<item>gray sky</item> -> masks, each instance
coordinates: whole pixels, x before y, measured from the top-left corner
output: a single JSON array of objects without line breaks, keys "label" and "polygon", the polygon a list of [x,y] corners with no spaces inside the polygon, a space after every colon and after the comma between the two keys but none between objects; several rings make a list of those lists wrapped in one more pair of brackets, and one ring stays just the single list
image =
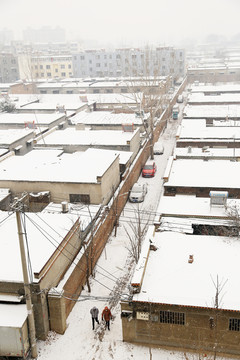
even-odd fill
[{"label": "gray sky", "polygon": [[62,0],[0,0],[0,12],[1,16],[0,29],[4,28],[13,29],[17,38],[21,38],[21,31],[28,26],[35,28],[43,26],[60,26],[66,29],[68,39],[92,39],[104,43],[111,43],[115,45],[126,45],[130,43],[138,45],[147,44],[177,44],[188,38],[202,38],[213,33],[228,37],[240,32],[239,20],[240,8],[240,0],[119,0]]}]

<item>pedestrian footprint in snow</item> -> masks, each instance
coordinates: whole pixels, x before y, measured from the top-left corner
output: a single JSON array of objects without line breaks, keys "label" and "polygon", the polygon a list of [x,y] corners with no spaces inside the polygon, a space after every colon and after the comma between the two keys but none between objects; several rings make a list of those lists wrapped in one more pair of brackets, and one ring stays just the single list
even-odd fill
[{"label": "pedestrian footprint in snow", "polygon": [[109,331],[110,329],[110,319],[112,319],[112,315],[110,309],[106,306],[102,312],[102,320],[105,320],[106,326],[108,329]]},{"label": "pedestrian footprint in snow", "polygon": [[98,308],[94,306],[90,311],[90,313],[92,317],[92,327],[93,331],[95,327],[95,321],[99,324],[98,316],[99,312]]}]

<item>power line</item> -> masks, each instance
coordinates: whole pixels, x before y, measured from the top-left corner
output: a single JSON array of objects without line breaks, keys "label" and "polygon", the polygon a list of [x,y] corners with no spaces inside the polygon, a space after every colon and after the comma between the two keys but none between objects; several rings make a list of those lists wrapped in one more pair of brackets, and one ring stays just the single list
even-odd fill
[{"label": "power line", "polygon": [[[85,273],[85,270],[84,270],[70,258],[62,251],[59,248],[58,250],[58,246],[57,246],[46,236],[42,230],[43,230],[40,226],[33,221],[30,217],[26,215],[29,220],[42,234],[58,251],[62,253],[62,255],[66,257],[69,261],[82,271]],[[111,291],[113,290],[111,289],[99,281],[93,278],[94,280],[104,287]],[[106,275],[99,273],[103,276],[106,277]],[[68,251],[66,251],[70,253],[68,254],[74,255]],[[56,240],[55,240],[58,244],[59,245],[60,245]],[[109,278],[110,280],[115,281],[113,280]],[[67,249],[62,249],[65,250]]]}]

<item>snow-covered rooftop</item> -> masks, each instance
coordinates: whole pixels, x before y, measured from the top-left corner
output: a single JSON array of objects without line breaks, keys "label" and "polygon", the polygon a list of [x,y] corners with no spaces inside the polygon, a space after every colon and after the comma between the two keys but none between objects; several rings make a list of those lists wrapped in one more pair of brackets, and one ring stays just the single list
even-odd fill
[{"label": "snow-covered rooftop", "polygon": [[217,93],[232,92],[236,92],[240,93],[240,84],[236,84],[226,83],[225,84],[217,85],[200,85],[196,86],[192,85],[191,88],[192,93],[195,92],[208,92]]},{"label": "snow-covered rooftop", "polygon": [[195,159],[193,160],[178,159],[173,161],[171,170],[168,182],[163,185],[167,186],[196,187],[200,187],[225,188],[240,188],[239,178],[240,170],[240,162],[232,162],[228,160],[215,160],[207,161]]},{"label": "snow-covered rooftop", "polygon": [[[99,212],[101,205],[94,205],[74,204],[71,203],[67,204],[68,214],[71,214],[78,215],[80,219],[80,227],[83,232],[95,217],[98,212]],[[41,213],[47,213],[58,214],[62,213],[62,204],[58,204],[52,202],[44,208]]]},{"label": "snow-covered rooftop", "polygon": [[49,125],[53,122],[61,118],[66,115],[62,113],[42,114],[31,114],[11,113],[0,113],[0,125],[3,124],[7,124],[11,125],[12,124],[21,124],[25,125],[27,123],[33,123],[37,125],[35,126],[42,125]]},{"label": "snow-covered rooftop", "polygon": [[[193,147],[192,146],[190,150],[188,147],[176,147],[174,151],[174,157],[177,159],[185,158],[212,159],[225,159],[240,158],[240,149],[238,148],[224,148],[226,147],[218,148],[213,148],[209,147],[209,148],[203,151],[202,148]],[[180,138],[180,142],[184,140]],[[196,141],[197,143],[197,139],[193,139]],[[189,139],[185,141],[189,141]],[[219,142],[218,145],[220,145]]]},{"label": "snow-covered rooftop", "polygon": [[217,104],[226,103],[230,103],[228,104],[235,103],[240,103],[240,90],[239,93],[223,93],[216,95],[206,95],[203,93],[195,93],[189,94],[188,98],[188,102],[189,104],[193,103],[200,104],[219,103]]},{"label": "snow-covered rooftop", "polygon": [[44,138],[44,143],[41,138],[38,142],[40,144],[45,143],[44,144],[53,146],[54,145],[58,146],[65,145],[107,145],[126,145],[132,138],[135,134],[137,130],[133,132],[126,132],[114,130],[77,130],[74,128],[66,128],[68,129],[54,131]]},{"label": "snow-covered rooftop", "polygon": [[[0,163],[0,180],[21,181],[65,182],[88,183],[97,183],[97,177],[102,176],[118,155],[113,152],[108,153],[103,157],[101,152],[97,149],[89,149],[84,152],[77,152],[73,154],[62,154],[62,150],[48,150],[33,150],[25,155],[23,156],[13,156]],[[89,164],[94,164],[94,166],[89,166]]]},{"label": "snow-covered rooftop", "polygon": [[187,105],[184,109],[183,111],[184,117],[189,118],[225,118],[223,119],[230,118],[240,118],[240,104],[238,105]]},{"label": "snow-covered rooftop", "polygon": [[[219,308],[240,311],[239,296],[240,298],[240,291],[238,285],[238,273],[236,269],[240,252],[240,242],[233,238],[227,238],[215,236],[193,235],[187,235],[179,233],[165,231],[157,234],[156,232],[152,240],[159,250],[150,252],[146,268],[140,293],[133,296],[133,301],[138,301],[179,305],[202,307],[214,307],[214,298],[216,294],[216,290],[214,284],[217,280],[217,275],[220,282],[225,282],[222,299],[219,304]],[[188,263],[189,255],[193,255],[193,263]],[[149,243],[149,238],[144,239]]]},{"label": "snow-covered rooftop", "polygon": [[117,114],[106,111],[103,111],[87,112],[84,111],[77,114],[71,118],[71,122],[74,124],[83,123],[87,125],[95,124],[98,125],[105,125],[116,124],[114,125],[129,124],[142,125],[142,119],[134,114],[118,113]]},{"label": "snow-covered rooftop", "polygon": [[19,305],[11,304],[0,304],[0,327],[12,327],[21,328],[23,324],[27,318],[28,314],[27,313],[27,309],[26,304],[17,304]]},{"label": "snow-covered rooftop", "polygon": [[215,206],[210,204],[210,197],[204,198],[188,195],[178,195],[174,196],[161,196],[157,210],[157,214],[156,219],[163,215],[168,216],[191,217],[196,217],[219,218],[228,218],[229,216],[226,207],[236,206],[240,209],[240,199],[227,199],[226,206]]},{"label": "snow-covered rooftop", "polygon": [[[66,235],[78,218],[78,215],[72,214],[26,213],[25,222],[30,256],[33,273],[39,273],[40,271],[55,251],[56,248]],[[0,230],[1,238],[0,265],[0,280],[5,281],[23,281],[19,243],[16,217],[14,213],[9,216],[7,212],[0,212],[1,225]]]},{"label": "snow-covered rooftop", "polygon": [[15,142],[20,140],[26,136],[30,134],[32,134],[33,137],[34,135],[34,131],[26,128],[24,129],[10,129],[12,130],[6,129],[0,129],[0,144],[4,146],[5,145],[9,145]]},{"label": "snow-covered rooftop", "polygon": [[237,126],[229,126],[227,122],[225,125],[224,120],[221,124],[221,126],[214,122],[213,126],[206,126],[206,119],[198,119],[196,122],[196,119],[189,119],[185,120],[183,119],[181,123],[179,140],[186,139],[217,139],[221,140],[228,139],[240,139],[240,122],[235,121]]}]

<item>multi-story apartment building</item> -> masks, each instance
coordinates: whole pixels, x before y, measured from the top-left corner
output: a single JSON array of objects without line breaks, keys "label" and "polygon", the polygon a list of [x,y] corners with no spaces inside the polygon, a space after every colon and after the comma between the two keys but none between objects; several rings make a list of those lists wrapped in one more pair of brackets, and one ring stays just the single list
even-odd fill
[{"label": "multi-story apartment building", "polygon": [[31,68],[32,78],[34,79],[45,78],[43,79],[65,78],[72,77],[73,73],[72,72],[72,55],[50,55],[46,56],[31,56]]},{"label": "multi-story apartment building", "polygon": [[2,53],[4,52],[0,53],[0,83],[7,83],[14,82],[18,80],[19,80],[19,72],[18,61],[16,56],[10,53]]},{"label": "multi-story apartment building", "polygon": [[88,50],[82,51],[73,55],[73,73],[74,77],[86,78],[87,77],[107,77],[136,76],[171,75],[175,78],[181,77],[185,75],[185,53],[184,49],[177,49],[170,47],[159,47],[154,49],[125,48],[112,51],[100,50]]}]

